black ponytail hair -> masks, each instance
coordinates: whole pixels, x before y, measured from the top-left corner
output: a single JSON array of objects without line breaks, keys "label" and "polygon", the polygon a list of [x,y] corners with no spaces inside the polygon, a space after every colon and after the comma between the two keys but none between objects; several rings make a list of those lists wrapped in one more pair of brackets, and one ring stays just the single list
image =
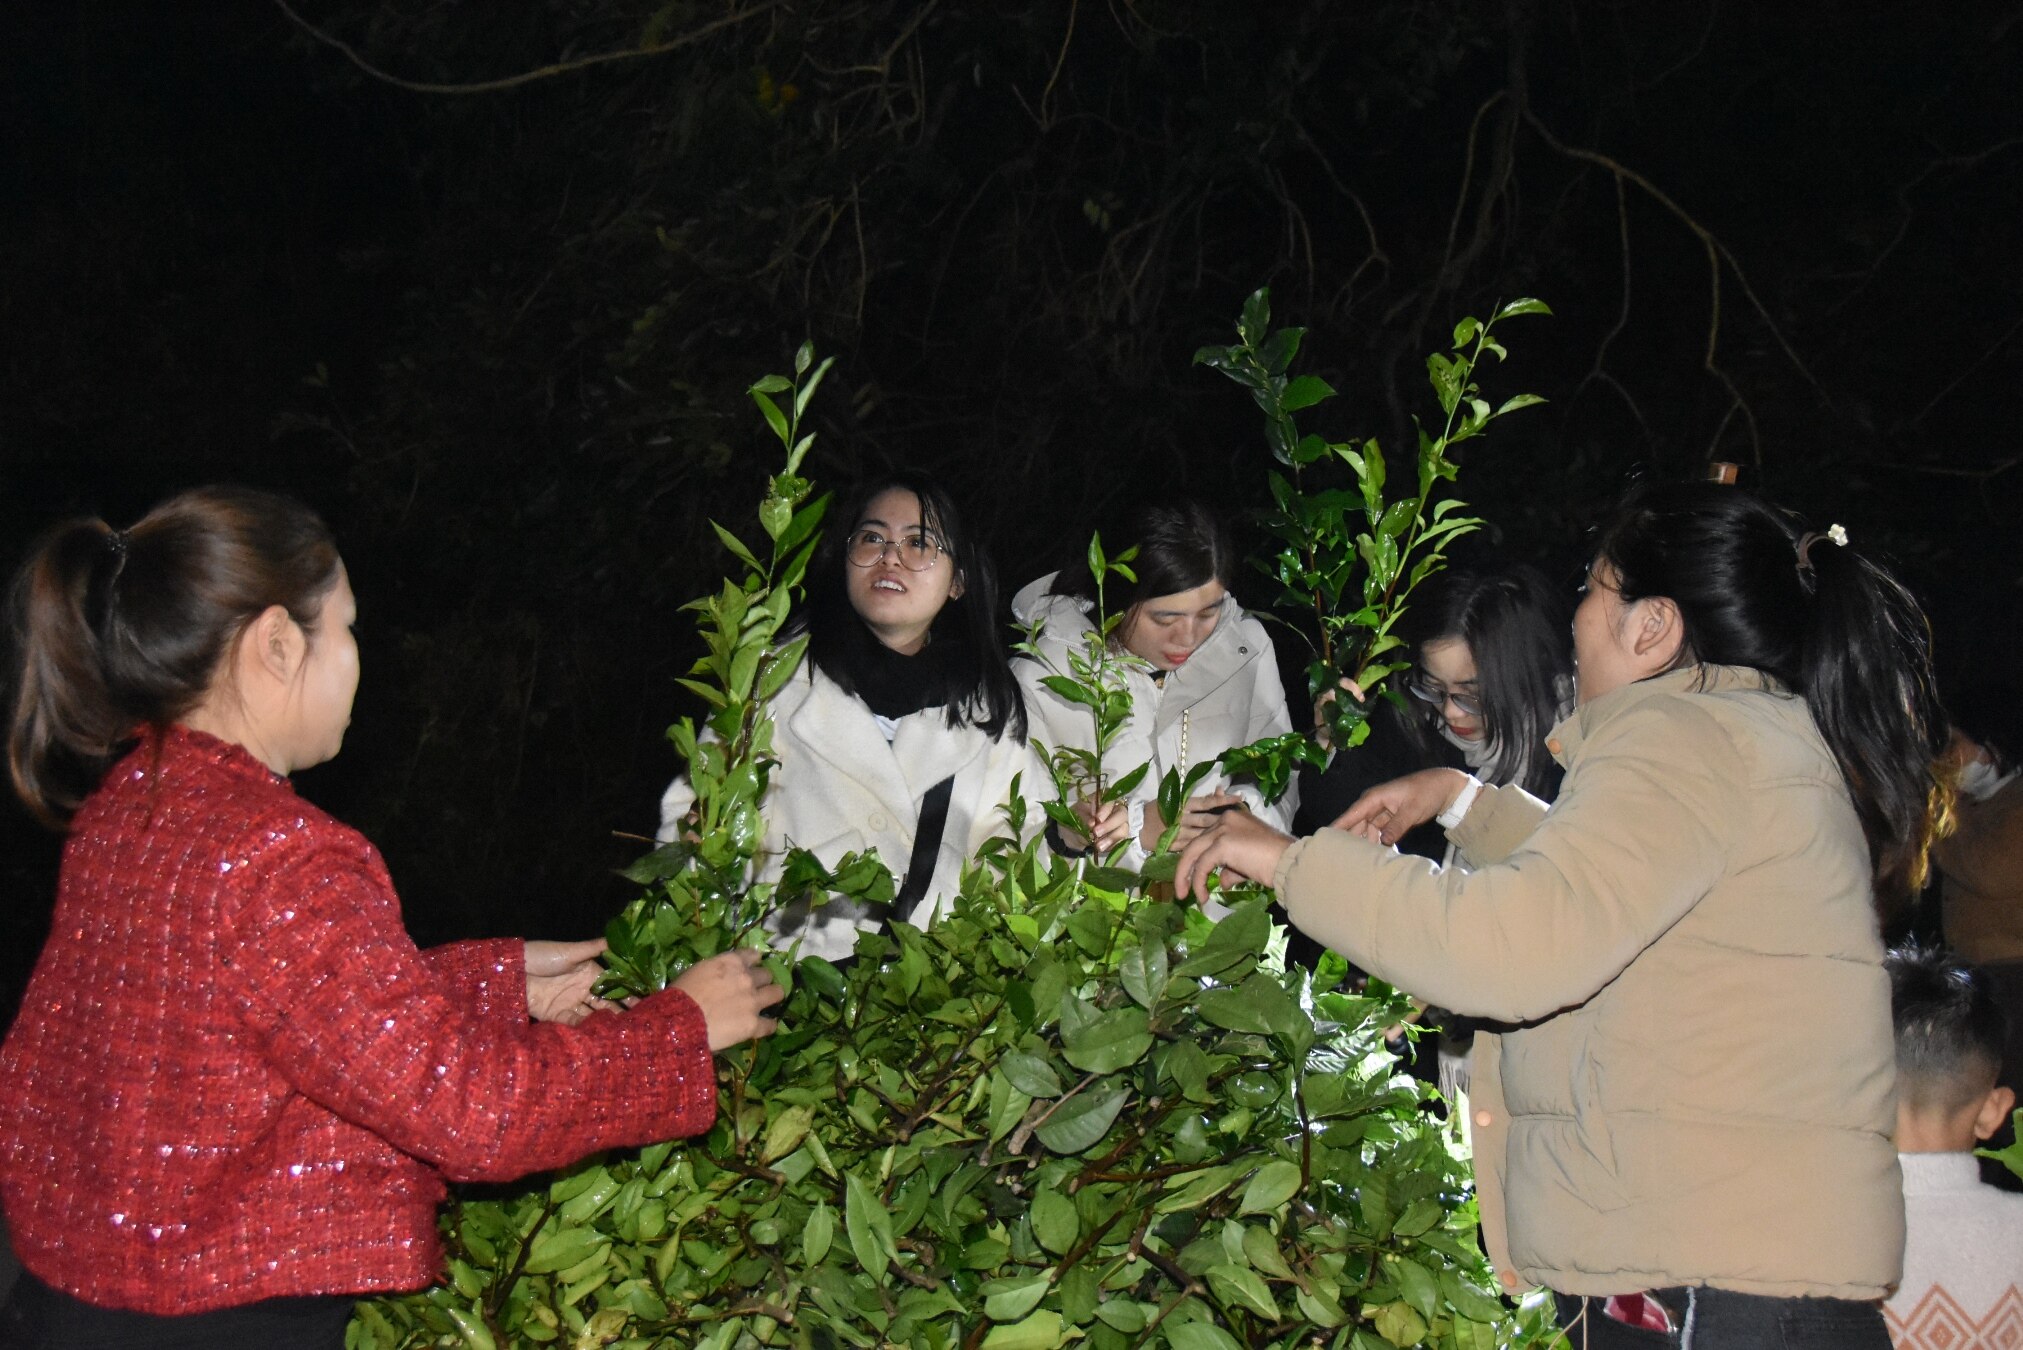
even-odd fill
[{"label": "black ponytail hair", "polygon": [[856,677],[867,629],[847,597],[848,540],[872,500],[888,490],[911,492],[918,500],[923,528],[943,545],[946,565],[953,565],[963,593],[948,600],[932,622],[928,652],[950,728],[974,725],[996,740],[1008,733],[1022,744],[1028,735],[1025,707],[997,627],[998,585],[992,558],[964,528],[958,508],[945,487],[925,473],[902,470],[863,482],[830,509],[821,541],[810,563],[805,601],[787,631],[809,635],[809,660],[848,694],[861,697]]},{"label": "black ponytail hair", "polygon": [[18,796],[40,821],[60,830],[118,753],[145,726],[163,727],[187,715],[204,698],[232,645],[248,624],[273,605],[282,605],[305,630],[311,629],[339,575],[340,561],[331,533],[313,511],[289,498],[253,489],[223,486],[191,490],[163,502],[129,530],[116,530],[100,519],[80,518],[58,523],[39,540],[13,583],[9,599],[12,701],[8,746],[9,773]]},{"label": "black ponytail hair", "polygon": [[[1489,761],[1483,770],[1487,782],[1516,784],[1540,797],[1550,796],[1557,772],[1542,744],[1560,715],[1574,676],[1570,641],[1571,605],[1563,590],[1553,587],[1535,567],[1519,564],[1491,570],[1451,569],[1428,581],[1414,598],[1399,627],[1416,660],[1428,644],[1457,639],[1467,646],[1476,668]],[[1412,699],[1404,725],[1426,762],[1435,762],[1443,710]]]},{"label": "black ponytail hair", "polygon": [[1837,534],[1808,531],[1790,516],[1741,488],[1703,482],[1641,486],[1630,493],[1601,535],[1597,555],[1611,566],[1624,601],[1663,596],[1678,605],[1684,627],[1685,660],[1760,670],[1804,698],[1847,783],[1868,842],[1880,899],[1896,899],[1920,888],[1928,875],[1928,852],[1950,814],[1950,792],[1935,766],[1949,735],[1931,664],[1929,624],[1915,599],[1891,574]]}]

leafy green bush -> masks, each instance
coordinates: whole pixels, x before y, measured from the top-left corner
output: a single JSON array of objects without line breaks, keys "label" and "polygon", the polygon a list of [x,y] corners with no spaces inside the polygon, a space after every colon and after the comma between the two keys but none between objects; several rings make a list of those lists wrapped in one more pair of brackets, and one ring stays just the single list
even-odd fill
[{"label": "leafy green bush", "polygon": [[[720,1058],[720,1121],[701,1139],[590,1159],[519,1195],[464,1197],[445,1212],[446,1278],[424,1294],[361,1303],[348,1343],[359,1350],[415,1346],[906,1346],[940,1350],[1046,1350],[1069,1343],[1202,1350],[1291,1345],[1485,1347],[1521,1342],[1536,1330],[1496,1297],[1477,1239],[1466,1152],[1429,1089],[1402,1073],[1382,1034],[1402,1021],[1407,1001],[1378,983],[1357,994],[1316,988],[1310,973],[1286,968],[1261,890],[1237,890],[1220,924],[1191,907],[1155,901],[1134,873],[1056,857],[1028,836],[1023,801],[965,874],[958,899],[924,931],[901,922],[862,938],[847,969],[816,959],[776,963],[788,993],[778,1034]],[[823,372],[804,347],[792,377],[768,376],[751,391],[789,455],[760,509],[770,560],[723,532],[746,575],[697,605],[707,648],[690,685],[712,708],[703,732],[687,721],[670,732],[690,758],[697,796],[694,836],[654,852],[632,874],[649,889],[611,925],[611,993],[651,991],[695,959],[747,942],[771,905],[810,889],[889,900],[892,879],[876,858],[790,858],[778,889],[743,884],[771,762],[766,702],[802,655],[777,639],[822,512],[797,470],[807,445],[799,419]]]}]

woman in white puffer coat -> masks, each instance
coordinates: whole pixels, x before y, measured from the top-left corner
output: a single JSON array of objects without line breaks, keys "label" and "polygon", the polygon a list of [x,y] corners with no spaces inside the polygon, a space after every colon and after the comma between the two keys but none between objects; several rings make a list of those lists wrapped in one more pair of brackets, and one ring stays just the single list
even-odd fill
[{"label": "woman in white puffer coat", "polygon": [[[1134,583],[1114,573],[1105,580],[1104,601],[1110,612],[1124,616],[1109,639],[1116,651],[1140,658],[1124,666],[1133,709],[1106,754],[1105,779],[1111,782],[1146,762],[1151,768],[1124,802],[1075,805],[1099,850],[1129,839],[1122,863],[1138,867],[1167,826],[1157,806],[1158,783],[1172,769],[1184,780],[1191,767],[1210,763],[1227,750],[1293,730],[1272,644],[1261,622],[1245,613],[1230,592],[1236,560],[1225,530],[1213,514],[1194,501],[1138,505],[1112,543],[1118,551],[1135,544]],[[1046,676],[1069,673],[1069,654],[1080,651],[1095,622],[1096,585],[1085,564],[1029,583],[1013,600],[1014,619],[1038,631],[1033,645],[1039,657],[1013,661],[1037,741],[1050,749],[1094,749],[1095,728],[1091,710],[1045,687]],[[1182,848],[1223,810],[1241,806],[1281,830],[1288,825],[1295,805],[1291,794],[1269,805],[1253,782],[1227,775],[1218,766],[1184,804],[1174,849]]]},{"label": "woman in white puffer coat", "polygon": [[[804,847],[832,868],[847,854],[874,850],[892,871],[900,893],[890,908],[873,910],[833,898],[818,908],[796,903],[767,920],[783,947],[798,941],[801,954],[842,961],[852,953],[859,931],[876,931],[892,916],[923,925],[958,888],[962,869],[986,840],[1008,831],[1002,809],[1014,794],[1051,796],[1046,773],[1026,744],[1026,716],[996,628],[997,589],[989,558],[968,536],[946,491],[923,475],[897,474],[867,485],[831,519],[848,525],[829,532],[810,566],[807,602],[789,629],[811,638],[805,663],[773,700],[775,769],[762,807],[766,825],[754,880],[776,883],[788,848]],[[669,786],[662,803],[660,838],[678,837],[695,799],[686,775]],[[1029,829],[1044,820],[1034,807]]]}]

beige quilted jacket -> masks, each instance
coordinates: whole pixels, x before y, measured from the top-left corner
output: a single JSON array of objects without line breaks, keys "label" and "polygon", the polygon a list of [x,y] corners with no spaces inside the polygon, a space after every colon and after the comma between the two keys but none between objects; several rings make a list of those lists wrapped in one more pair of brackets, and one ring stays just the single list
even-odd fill
[{"label": "beige quilted jacket", "polygon": [[1486,789],[1452,836],[1477,870],[1463,875],[1332,830],[1293,845],[1278,870],[1277,889],[1294,923],[1377,975],[1446,1008],[1524,1025],[1499,1037],[1478,1037],[1471,1113],[1486,1245],[1507,1286],[1521,1279],[1570,1293],[1604,1294],[1691,1283],[1778,1296],[1882,1297],[1899,1278],[1904,1234],[1899,1170],[1892,1146],[1894,1075],[1889,999],[1863,836],[1841,777],[1804,704],[1750,670],[1698,666],[1619,689],[1575,711],[1547,743],[1569,772],[1551,810],[1516,789]]}]

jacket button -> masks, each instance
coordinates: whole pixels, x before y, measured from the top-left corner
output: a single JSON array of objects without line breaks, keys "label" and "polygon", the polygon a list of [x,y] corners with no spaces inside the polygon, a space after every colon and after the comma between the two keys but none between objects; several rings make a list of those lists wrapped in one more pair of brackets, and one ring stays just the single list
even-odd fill
[{"label": "jacket button", "polygon": [[1506,1290],[1515,1290],[1518,1285],[1518,1278],[1515,1272],[1510,1270],[1503,1270],[1498,1273],[1498,1281]]},{"label": "jacket button", "polygon": [[1477,1127],[1488,1128],[1494,1123],[1494,1116],[1489,1110],[1478,1110],[1474,1115],[1474,1122]]},{"label": "jacket button", "polygon": [[874,831],[883,831],[887,826],[887,819],[881,813],[873,813],[866,822],[868,827]]},{"label": "jacket button", "polygon": [[1249,648],[1247,647],[1240,646],[1238,650],[1238,655],[1249,655]]},{"label": "jacket button", "polygon": [[1559,738],[1554,737],[1546,740],[1545,745],[1549,752],[1555,755],[1560,754],[1563,750],[1563,744]]}]

